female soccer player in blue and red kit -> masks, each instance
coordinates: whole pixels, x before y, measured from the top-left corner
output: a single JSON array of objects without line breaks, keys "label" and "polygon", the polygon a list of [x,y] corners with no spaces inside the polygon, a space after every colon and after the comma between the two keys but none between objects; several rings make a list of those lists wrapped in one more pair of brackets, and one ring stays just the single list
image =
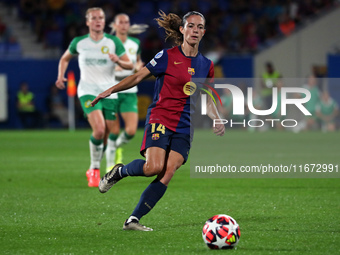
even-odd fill
[{"label": "female soccer player in blue and red kit", "polygon": [[[199,93],[188,89],[189,82],[194,78],[201,78],[214,79],[214,69],[212,61],[204,57],[198,50],[199,44],[205,32],[205,18],[201,13],[192,11],[186,14],[182,19],[176,15],[171,13],[167,15],[162,12],[157,20],[158,24],[166,30],[167,38],[173,39],[178,46],[163,50],[156,55],[146,66],[136,73],[126,78],[114,86],[99,95],[92,103],[93,106],[100,100],[114,93],[133,87],[151,75],[156,76],[156,80],[153,103],[149,106],[141,149],[141,153],[147,160],[137,159],[126,165],[118,164],[100,180],[99,191],[105,193],[118,181],[128,176],[157,176],[155,180],[146,188],[142,194],[139,202],[130,217],[125,221],[123,229],[128,230],[153,231],[151,229],[140,224],[139,220],[151,210],[164,194],[171,179],[178,168],[186,162],[190,148],[190,116],[193,112],[194,107],[190,107]],[[207,105],[208,116],[213,119],[220,118],[212,99]],[[214,131],[217,135],[224,135],[225,129],[223,124],[215,126]]]}]

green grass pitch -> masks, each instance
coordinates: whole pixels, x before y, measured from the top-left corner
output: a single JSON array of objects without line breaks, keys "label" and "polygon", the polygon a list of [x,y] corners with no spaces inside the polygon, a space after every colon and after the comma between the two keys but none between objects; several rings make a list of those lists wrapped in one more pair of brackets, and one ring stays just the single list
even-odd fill
[{"label": "green grass pitch", "polygon": [[[123,222],[133,210],[143,190],[154,179],[138,177],[124,179],[106,194],[102,194],[95,188],[88,188],[85,173],[89,165],[88,139],[90,135],[90,130],[81,130],[74,132],[45,130],[47,131],[0,131],[0,254],[279,254],[340,254],[340,179],[227,179],[190,178],[189,164],[184,165],[176,174],[163,198],[148,215],[142,219],[142,223],[153,228],[153,232],[122,231]],[[266,158],[274,164],[289,164],[297,161],[301,156],[306,164],[318,159],[323,159],[331,163],[340,163],[340,139],[339,132],[326,134],[315,132],[295,134],[287,132],[251,133],[232,130],[225,133],[230,149],[225,157],[250,165],[254,162],[259,163],[261,158]],[[241,229],[241,238],[237,248],[233,250],[213,251],[208,249],[203,242],[201,233],[205,220],[216,214],[229,214],[237,220]],[[141,129],[132,142],[124,147],[125,163],[139,157],[139,150],[142,134]],[[198,132],[198,135],[213,136],[210,132]],[[280,146],[272,146],[276,141]]]}]

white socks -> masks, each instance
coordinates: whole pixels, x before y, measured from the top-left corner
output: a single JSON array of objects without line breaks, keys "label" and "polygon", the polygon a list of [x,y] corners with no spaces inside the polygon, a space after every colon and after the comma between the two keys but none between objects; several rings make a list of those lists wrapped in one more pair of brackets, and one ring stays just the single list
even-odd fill
[{"label": "white socks", "polygon": [[106,151],[106,164],[107,168],[112,168],[115,164],[115,160],[116,148],[116,142],[111,139],[108,139]]},{"label": "white socks", "polygon": [[90,151],[90,156],[91,160],[90,169],[95,169],[95,168],[99,169],[100,167],[100,163],[102,158],[104,146],[102,142],[100,145],[95,145],[90,139],[89,143]]},{"label": "white socks", "polygon": [[124,144],[128,143],[128,141],[132,138],[128,139],[126,136],[125,132],[124,131],[120,133],[119,136],[116,141],[116,148],[117,148]]}]

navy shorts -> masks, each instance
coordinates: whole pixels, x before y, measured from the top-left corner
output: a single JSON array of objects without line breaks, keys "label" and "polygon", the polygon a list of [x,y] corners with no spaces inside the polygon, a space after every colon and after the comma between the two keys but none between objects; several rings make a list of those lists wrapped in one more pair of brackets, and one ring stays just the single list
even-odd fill
[{"label": "navy shorts", "polygon": [[163,149],[169,152],[172,150],[178,152],[183,156],[184,160],[183,165],[187,161],[191,144],[190,139],[190,135],[175,132],[165,127],[164,125],[156,123],[146,124],[143,139],[140,152],[142,156],[144,156],[146,149],[150,147],[158,147]]}]

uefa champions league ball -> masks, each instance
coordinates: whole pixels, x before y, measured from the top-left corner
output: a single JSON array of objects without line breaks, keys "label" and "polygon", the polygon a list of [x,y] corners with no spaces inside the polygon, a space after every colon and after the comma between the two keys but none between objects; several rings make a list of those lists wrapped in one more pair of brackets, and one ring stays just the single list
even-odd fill
[{"label": "uefa champions league ball", "polygon": [[239,241],[241,235],[239,226],[235,220],[231,217],[223,214],[219,214],[214,216],[207,220],[203,228],[202,235],[204,241],[210,249],[231,249],[237,245]]}]

